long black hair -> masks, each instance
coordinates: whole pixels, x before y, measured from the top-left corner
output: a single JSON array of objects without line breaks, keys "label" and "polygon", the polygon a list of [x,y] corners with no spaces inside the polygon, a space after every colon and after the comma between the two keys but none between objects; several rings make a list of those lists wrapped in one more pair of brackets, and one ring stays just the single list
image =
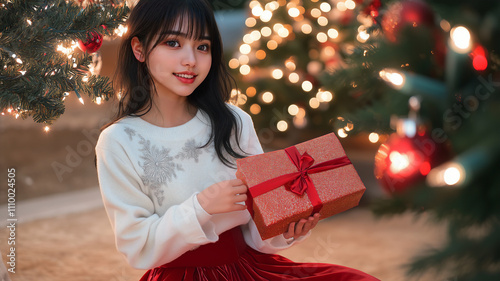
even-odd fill
[{"label": "long black hair", "polygon": [[[234,78],[230,75],[223,60],[223,49],[221,37],[210,4],[205,0],[141,0],[132,10],[127,22],[128,30],[121,44],[117,68],[114,80],[115,88],[121,95],[117,113],[111,122],[101,128],[103,130],[123,117],[128,116],[142,116],[150,111],[153,105],[152,96],[155,92],[154,84],[147,66],[148,57],[152,50],[165,39],[168,33],[178,24],[188,23],[187,38],[202,39],[207,31],[210,38],[212,62],[211,68],[205,80],[186,98],[189,104],[205,112],[211,121],[211,132],[209,140],[203,147],[207,146],[213,141],[218,158],[227,166],[234,167],[234,163],[227,158],[225,152],[236,159],[244,157],[233,149],[230,141],[232,132],[235,132],[237,146],[239,147],[239,126],[235,116],[226,104],[231,99],[231,91],[236,85]],[[146,47],[144,55],[145,62],[139,62],[135,57],[132,50],[131,43],[133,37],[138,38],[142,46]]]}]

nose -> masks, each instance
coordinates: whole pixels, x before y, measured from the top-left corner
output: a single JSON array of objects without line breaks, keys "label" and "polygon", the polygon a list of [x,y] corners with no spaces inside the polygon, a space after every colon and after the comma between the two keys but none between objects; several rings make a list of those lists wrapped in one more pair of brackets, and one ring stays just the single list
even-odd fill
[{"label": "nose", "polygon": [[193,67],[196,65],[196,57],[195,50],[190,46],[186,46],[184,49],[182,56],[182,62],[181,60],[182,65],[186,66]]}]

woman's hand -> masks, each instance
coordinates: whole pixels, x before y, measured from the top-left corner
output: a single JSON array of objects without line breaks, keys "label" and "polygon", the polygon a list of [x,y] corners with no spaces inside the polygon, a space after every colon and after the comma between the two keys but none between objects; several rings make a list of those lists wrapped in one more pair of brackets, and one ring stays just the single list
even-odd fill
[{"label": "woman's hand", "polygon": [[237,179],[219,182],[210,186],[201,192],[197,194],[197,198],[200,204],[207,213],[212,214],[223,213],[247,209],[244,203],[246,201],[247,197],[246,193],[248,188],[242,181]]},{"label": "woman's hand", "polygon": [[307,234],[308,232],[316,226],[318,222],[320,217],[320,213],[316,213],[312,216],[311,216],[307,219],[302,219],[296,223],[294,222],[289,225],[288,231],[283,234],[284,238],[287,239],[293,238],[296,239]]}]

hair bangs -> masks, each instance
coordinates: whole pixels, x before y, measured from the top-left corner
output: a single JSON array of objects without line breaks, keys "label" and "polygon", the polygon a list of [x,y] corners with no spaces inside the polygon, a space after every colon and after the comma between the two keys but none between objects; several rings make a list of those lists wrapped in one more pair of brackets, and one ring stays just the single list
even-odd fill
[{"label": "hair bangs", "polygon": [[[213,29],[216,21],[208,14],[206,9],[201,6],[201,1],[178,1],[176,9],[168,9],[169,12],[164,14],[161,21],[157,22],[158,26],[156,35],[156,40],[150,49],[152,49],[165,40],[169,35],[182,33],[182,35],[190,39],[199,40],[204,40],[209,39],[212,43],[214,39]],[[186,2],[193,2],[196,4],[190,3]]]}]

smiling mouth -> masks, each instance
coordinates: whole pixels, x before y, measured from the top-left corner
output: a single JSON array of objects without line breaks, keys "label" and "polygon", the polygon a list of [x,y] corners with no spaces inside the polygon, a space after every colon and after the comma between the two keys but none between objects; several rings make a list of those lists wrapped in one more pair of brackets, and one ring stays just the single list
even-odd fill
[{"label": "smiling mouth", "polygon": [[182,78],[188,79],[192,79],[196,77],[196,75],[180,74],[174,73],[175,76]]}]

